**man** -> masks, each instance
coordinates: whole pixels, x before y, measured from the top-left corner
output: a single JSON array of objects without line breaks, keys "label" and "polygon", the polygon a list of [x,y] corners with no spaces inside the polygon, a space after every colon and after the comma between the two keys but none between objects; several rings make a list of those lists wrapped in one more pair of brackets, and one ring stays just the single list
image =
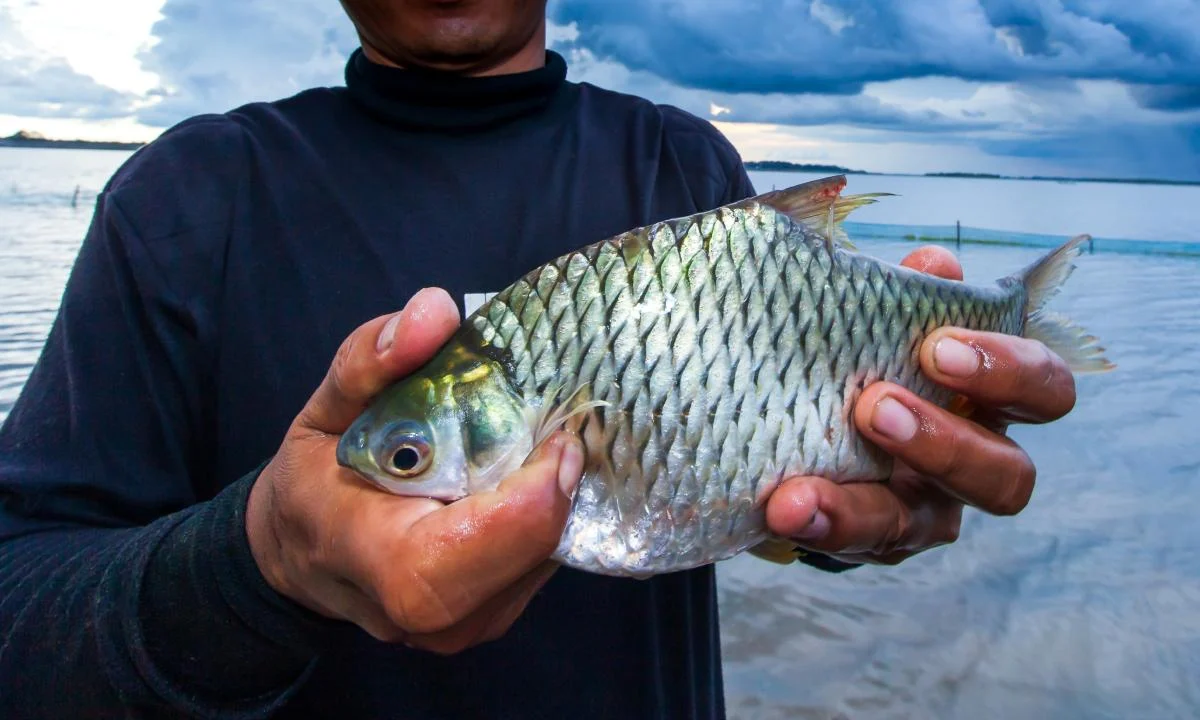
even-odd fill
[{"label": "man", "polygon": [[[753,194],[737,154],[705,121],[637,99],[566,82],[563,58],[544,51],[544,0],[343,0],[364,45],[348,62],[346,89],[315,89],[290,99],[185,121],[135,156],[114,177],[100,199],[45,350],[0,435],[0,708],[6,718],[192,714],[207,717],[720,717],[723,707],[713,570],[706,568],[637,582],[560,570],[547,561],[564,522],[581,464],[579,440],[561,434],[497,491],[449,505],[382,494],[334,464],[336,439],[374,393],[424,362],[458,325],[464,294],[497,290],[529,268],[570,249],[632,227],[717,206]],[[856,421],[868,436],[903,462],[892,482],[842,487],[817,478],[791,478],[769,500],[771,527],[819,553],[813,564],[892,562],[955,538],[963,503],[1000,515],[1020,511],[1032,492],[1034,468],[1019,448],[994,430],[1011,418],[1043,422],[1067,413],[1075,397],[1063,363],[1032,342],[949,329],[922,349],[926,372],[985,407],[983,425],[949,415],[890,385],[873,385],[856,408]],[[958,278],[958,265],[943,253],[923,250],[906,261],[917,268]]]}]

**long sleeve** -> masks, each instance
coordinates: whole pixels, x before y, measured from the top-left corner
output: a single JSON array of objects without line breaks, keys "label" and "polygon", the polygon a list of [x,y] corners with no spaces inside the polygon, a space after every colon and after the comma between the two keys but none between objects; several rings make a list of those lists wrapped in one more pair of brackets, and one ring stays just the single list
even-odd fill
[{"label": "long sleeve", "polygon": [[[202,244],[144,239],[110,187],[100,199],[42,355],[0,433],[0,717],[98,717],[185,714],[209,717],[258,717],[280,704],[301,685],[317,654],[319,641],[333,626],[273,593],[257,571],[245,535],[244,508],[256,471],[216,493],[207,457],[211,440],[208,383],[210,356],[202,293],[181,294],[169,281],[176,269],[198,267],[212,254]],[[202,122],[133,159],[113,182],[149,186],[187,161],[190,144],[214,142]],[[148,194],[138,212],[170,214],[177,193]]]}]

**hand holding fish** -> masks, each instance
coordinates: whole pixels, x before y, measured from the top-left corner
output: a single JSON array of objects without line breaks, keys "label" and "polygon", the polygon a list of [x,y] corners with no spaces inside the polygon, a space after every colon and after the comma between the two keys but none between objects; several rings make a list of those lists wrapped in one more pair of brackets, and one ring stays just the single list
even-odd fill
[{"label": "hand holding fish", "polygon": [[376,319],[360,327],[344,342],[326,378],[293,423],[278,453],[256,481],[247,509],[247,530],[254,557],[267,582],[279,593],[324,616],[353,622],[378,639],[450,654],[503,635],[558,566],[547,561],[562,534],[584,458],[577,438],[558,433],[519,469],[507,476],[494,491],[478,494],[449,506],[432,499],[396,496],[371,487],[334,461],[337,440],[375,394],[425,363],[458,327],[458,312],[452,300],[441,290],[422,290],[396,315]]},{"label": "hand holding fish", "polygon": [[[794,539],[801,547],[828,554],[844,562],[896,564],[920,552],[956,541],[965,504],[994,515],[1013,515],[1024,509],[1032,494],[1036,471],[1028,455],[1002,432],[1010,422],[1050,422],[1068,414],[1075,402],[1075,380],[1064,360],[1036,341],[1015,336],[947,328],[932,333],[920,350],[922,368],[934,381],[966,397],[978,408],[969,420],[920,399],[900,386],[882,382],[869,387],[855,405],[856,427],[899,461],[889,483],[838,484],[819,478],[793,478],[780,485],[768,503],[767,521],[774,534]],[[962,280],[962,269],[951,252],[931,246],[909,254],[902,265],[952,280]]]}]

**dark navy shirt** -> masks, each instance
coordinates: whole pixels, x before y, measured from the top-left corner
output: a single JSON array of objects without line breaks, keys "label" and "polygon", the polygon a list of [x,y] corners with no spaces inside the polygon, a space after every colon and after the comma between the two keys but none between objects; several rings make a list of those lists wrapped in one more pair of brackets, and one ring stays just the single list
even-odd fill
[{"label": "dark navy shirt", "polygon": [[43,354],[0,434],[0,715],[66,717],[189,712],[215,717],[570,718],[720,717],[723,711],[714,573],[710,567],[637,582],[561,570],[503,639],[448,658],[380,643],[350,625],[324,621],[272,593],[256,570],[244,534],[244,507],[250,485],[325,372],[340,342],[360,323],[400,308],[420,287],[441,286],[454,297],[500,290],[533,267],[574,248],[640,225],[715,207],[753,194],[737,152],[710,124],[673,108],[565,80],[565,63],[550,52],[546,68],[516,76],[470,79],[375,66],[356,53],[347,65],[347,88],[312,89],[289,99],[192,119],[170,130],[127,162],[104,189]]}]

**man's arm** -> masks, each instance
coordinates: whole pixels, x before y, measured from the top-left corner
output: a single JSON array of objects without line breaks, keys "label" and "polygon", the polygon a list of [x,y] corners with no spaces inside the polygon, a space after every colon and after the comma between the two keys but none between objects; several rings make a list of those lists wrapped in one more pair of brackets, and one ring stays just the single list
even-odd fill
[{"label": "man's arm", "polygon": [[[208,500],[197,488],[212,485],[206,354],[213,345],[204,324],[204,285],[219,285],[193,243],[177,236],[195,224],[171,215],[151,242],[142,237],[118,201],[106,192],[71,278],[46,350],[0,435],[0,688],[0,716],[11,717],[126,716],[139,713],[241,718],[266,716],[300,686],[327,633],[353,623],[380,640],[443,654],[455,653],[504,634],[555,570],[550,557],[563,531],[584,458],[579,440],[560,432],[496,489],[452,504],[385,494],[336,464],[337,439],[373,395],[429,360],[458,327],[459,311],[444,290],[422,290],[400,312],[364,323],[343,344],[326,375],[267,463]],[[189,192],[159,190],[175,182],[196,184],[198,158],[224,157],[203,134],[190,150],[187,135],[155,150],[139,169],[145,212],[183,207],[202,220],[232,217]],[[163,278],[200,267],[200,285],[182,293]],[[227,228],[213,226],[205,237],[227,237]]]},{"label": "man's arm", "polygon": [[268,589],[254,565],[245,536],[244,512],[251,476],[208,502],[198,502],[192,477],[206,470],[205,351],[186,301],[175,295],[135,227],[110,194],[101,198],[42,356],[0,434],[0,686],[13,690],[0,693],[0,714],[6,717],[96,715],[119,715],[134,707],[257,715],[282,699],[314,655],[315,627],[310,613],[289,605]]}]

